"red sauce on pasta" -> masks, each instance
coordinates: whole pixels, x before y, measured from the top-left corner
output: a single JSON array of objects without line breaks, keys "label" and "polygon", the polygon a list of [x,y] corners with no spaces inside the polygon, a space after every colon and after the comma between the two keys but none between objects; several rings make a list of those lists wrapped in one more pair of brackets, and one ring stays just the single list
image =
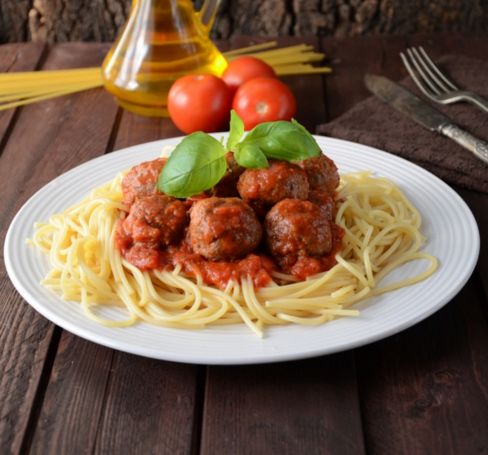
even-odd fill
[{"label": "red sauce on pasta", "polygon": [[[188,243],[184,242],[177,246],[170,246],[165,251],[155,248],[149,248],[131,244],[130,240],[120,234],[119,228],[115,238],[116,246],[125,258],[132,264],[144,271],[155,269],[172,270],[177,266],[181,266],[181,270],[185,275],[193,277],[201,276],[204,283],[215,286],[221,289],[225,288],[229,280],[239,281],[243,278],[248,277],[252,279],[255,288],[264,287],[272,281],[271,272],[280,270],[271,257],[261,252],[250,254],[240,260],[228,261],[210,261],[193,252]],[[331,252],[327,255],[319,258],[305,257],[299,259],[292,269],[292,275],[303,280],[310,276],[330,269],[336,264],[335,255],[340,251],[342,239],[344,233],[342,229],[334,224],[333,231],[333,246]]]},{"label": "red sauce on pasta", "polygon": [[339,181],[336,166],[328,159],[317,157],[297,165],[272,160],[269,168],[241,171],[235,191],[243,197],[221,197],[218,185],[213,192],[216,196],[202,195],[181,201],[157,192],[151,185],[164,163],[161,159],[147,162],[133,168],[123,182],[124,201],[129,208],[127,216],[117,226],[115,244],[126,260],[143,271],[155,269],[170,270],[180,267],[184,276],[201,277],[204,283],[224,289],[230,280],[239,281],[250,276],[256,289],[268,285],[273,271],[281,271],[303,280],[312,275],[328,270],[336,264],[335,256],[341,247],[343,232],[333,221],[335,187]]}]

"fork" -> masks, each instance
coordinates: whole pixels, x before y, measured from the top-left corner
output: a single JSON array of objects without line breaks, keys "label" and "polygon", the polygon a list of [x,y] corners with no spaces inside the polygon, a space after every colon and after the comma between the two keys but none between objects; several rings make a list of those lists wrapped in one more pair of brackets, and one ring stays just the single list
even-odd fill
[{"label": "fork", "polygon": [[402,51],[400,54],[402,61],[408,72],[416,84],[423,94],[433,101],[443,104],[448,104],[462,101],[466,101],[476,106],[486,112],[488,112],[488,101],[477,95],[468,91],[461,90],[441,72],[421,46],[417,49],[412,47],[406,50],[407,56]]}]

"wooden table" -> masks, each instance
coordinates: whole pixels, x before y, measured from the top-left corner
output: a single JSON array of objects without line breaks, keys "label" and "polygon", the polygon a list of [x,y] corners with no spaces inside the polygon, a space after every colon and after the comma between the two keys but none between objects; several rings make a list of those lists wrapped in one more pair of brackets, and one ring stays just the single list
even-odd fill
[{"label": "wooden table", "polygon": [[[1,266],[0,309],[0,453],[73,454],[85,453],[144,454],[390,454],[469,454],[488,453],[488,278],[488,195],[459,191],[476,215],[482,236],[482,250],[477,269],[463,290],[445,308],[416,326],[397,335],[353,351],[301,361],[267,365],[224,367],[179,364],[138,357],[99,346],[60,329],[35,312],[17,293]],[[15,213],[32,194],[56,176],[85,161],[123,147],[179,134],[170,121],[137,117],[119,109],[111,97],[100,88],[0,114],[1,237]],[[368,96],[361,79],[366,71],[381,73],[397,80],[405,75],[397,54],[409,44],[427,44],[435,57],[454,52],[488,59],[488,36],[471,37],[453,34],[404,37],[369,37],[341,41],[333,39],[307,39],[328,54],[335,73],[327,77],[315,76],[288,78],[300,104],[297,118],[309,128],[334,118]],[[99,65],[107,49],[107,45],[73,43],[46,48],[39,44],[16,44],[0,46],[0,71],[68,68]],[[240,38],[224,44],[224,48],[240,46],[253,40]],[[287,37],[281,41],[291,43],[298,41]]]}]

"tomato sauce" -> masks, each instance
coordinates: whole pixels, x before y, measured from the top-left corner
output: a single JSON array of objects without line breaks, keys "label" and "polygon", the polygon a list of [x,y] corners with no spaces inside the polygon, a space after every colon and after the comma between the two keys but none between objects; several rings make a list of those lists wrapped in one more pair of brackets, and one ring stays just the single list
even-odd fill
[{"label": "tomato sauce", "polygon": [[305,280],[308,277],[331,269],[336,263],[335,255],[341,250],[342,244],[342,239],[344,235],[344,230],[339,226],[334,223],[331,223],[332,239],[332,248],[329,254],[326,255],[319,258],[309,257],[301,257],[293,266],[290,273],[295,277],[301,280]]},{"label": "tomato sauce", "polygon": [[[154,269],[172,270],[177,266],[181,266],[183,273],[193,277],[201,276],[204,283],[215,286],[221,289],[225,288],[229,280],[239,281],[247,276],[251,278],[256,289],[267,285],[272,281],[271,272],[279,269],[271,258],[262,252],[248,255],[242,259],[233,261],[210,261],[193,252],[189,244],[184,241],[176,246],[171,246],[164,250],[154,249],[139,245],[132,245],[129,238],[123,236],[122,229],[116,229],[115,244],[125,259],[143,271]],[[336,264],[335,255],[341,248],[344,231],[332,222],[332,251],[327,255],[319,258],[307,257],[301,257],[293,267],[291,271],[292,275],[301,280],[315,274],[329,270]]]},{"label": "tomato sauce", "polygon": [[233,261],[210,261],[197,254],[193,253],[190,246],[185,241],[181,245],[168,248],[166,252],[161,255],[161,266],[165,269],[172,269],[179,264],[182,268],[182,271],[186,274],[195,277],[199,275],[206,284],[213,285],[221,289],[225,288],[229,280],[239,281],[248,276],[252,279],[255,288],[263,287],[270,283],[271,279],[271,272],[277,268],[271,259],[262,254],[250,254],[242,259]]}]

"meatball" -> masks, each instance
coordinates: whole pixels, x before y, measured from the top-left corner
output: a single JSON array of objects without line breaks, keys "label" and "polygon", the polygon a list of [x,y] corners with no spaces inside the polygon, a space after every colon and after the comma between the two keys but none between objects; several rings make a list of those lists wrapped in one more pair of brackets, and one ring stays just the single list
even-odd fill
[{"label": "meatball", "polygon": [[159,158],[154,160],[142,163],[132,168],[124,178],[122,182],[123,201],[126,205],[130,206],[137,198],[157,193],[156,185],[159,175],[167,160],[164,158]]},{"label": "meatball", "polygon": [[195,202],[190,213],[189,238],[194,252],[210,260],[225,260],[242,258],[255,249],[261,240],[262,234],[262,228],[253,210],[243,200],[236,198],[222,198],[212,197]]},{"label": "meatball", "polygon": [[321,210],[329,221],[333,221],[335,217],[336,212],[335,201],[333,197],[327,190],[313,189],[315,190],[310,190],[308,198],[309,201],[319,206]]},{"label": "meatball", "polygon": [[240,196],[248,202],[255,202],[270,206],[286,198],[303,199],[307,199],[309,191],[309,185],[307,179],[306,173],[298,166],[285,161],[270,161],[270,165],[268,168],[256,169],[247,169],[240,177],[237,186]]},{"label": "meatball", "polygon": [[239,196],[237,189],[237,183],[240,176],[244,171],[245,169],[239,165],[236,161],[232,152],[228,152],[226,155],[227,166],[227,170],[224,176],[219,182],[213,189],[213,195],[221,197],[235,197]]},{"label": "meatball", "polygon": [[299,259],[306,257],[320,257],[330,253],[332,246],[332,235],[330,223],[319,207],[311,202],[293,199],[285,199],[274,206],[267,214],[265,220],[265,231],[267,244],[271,253],[282,269],[288,272]]},{"label": "meatball", "polygon": [[327,191],[328,193],[332,195],[338,186],[340,178],[336,165],[331,159],[324,155],[321,156],[307,159],[296,163],[306,172],[310,188],[311,189],[318,189]]},{"label": "meatball", "polygon": [[165,195],[157,194],[138,198],[132,205],[129,213],[121,225],[122,233],[129,239],[132,244],[144,245],[145,247],[155,249],[177,243],[182,238],[187,221],[187,217],[185,205],[180,201]]}]

